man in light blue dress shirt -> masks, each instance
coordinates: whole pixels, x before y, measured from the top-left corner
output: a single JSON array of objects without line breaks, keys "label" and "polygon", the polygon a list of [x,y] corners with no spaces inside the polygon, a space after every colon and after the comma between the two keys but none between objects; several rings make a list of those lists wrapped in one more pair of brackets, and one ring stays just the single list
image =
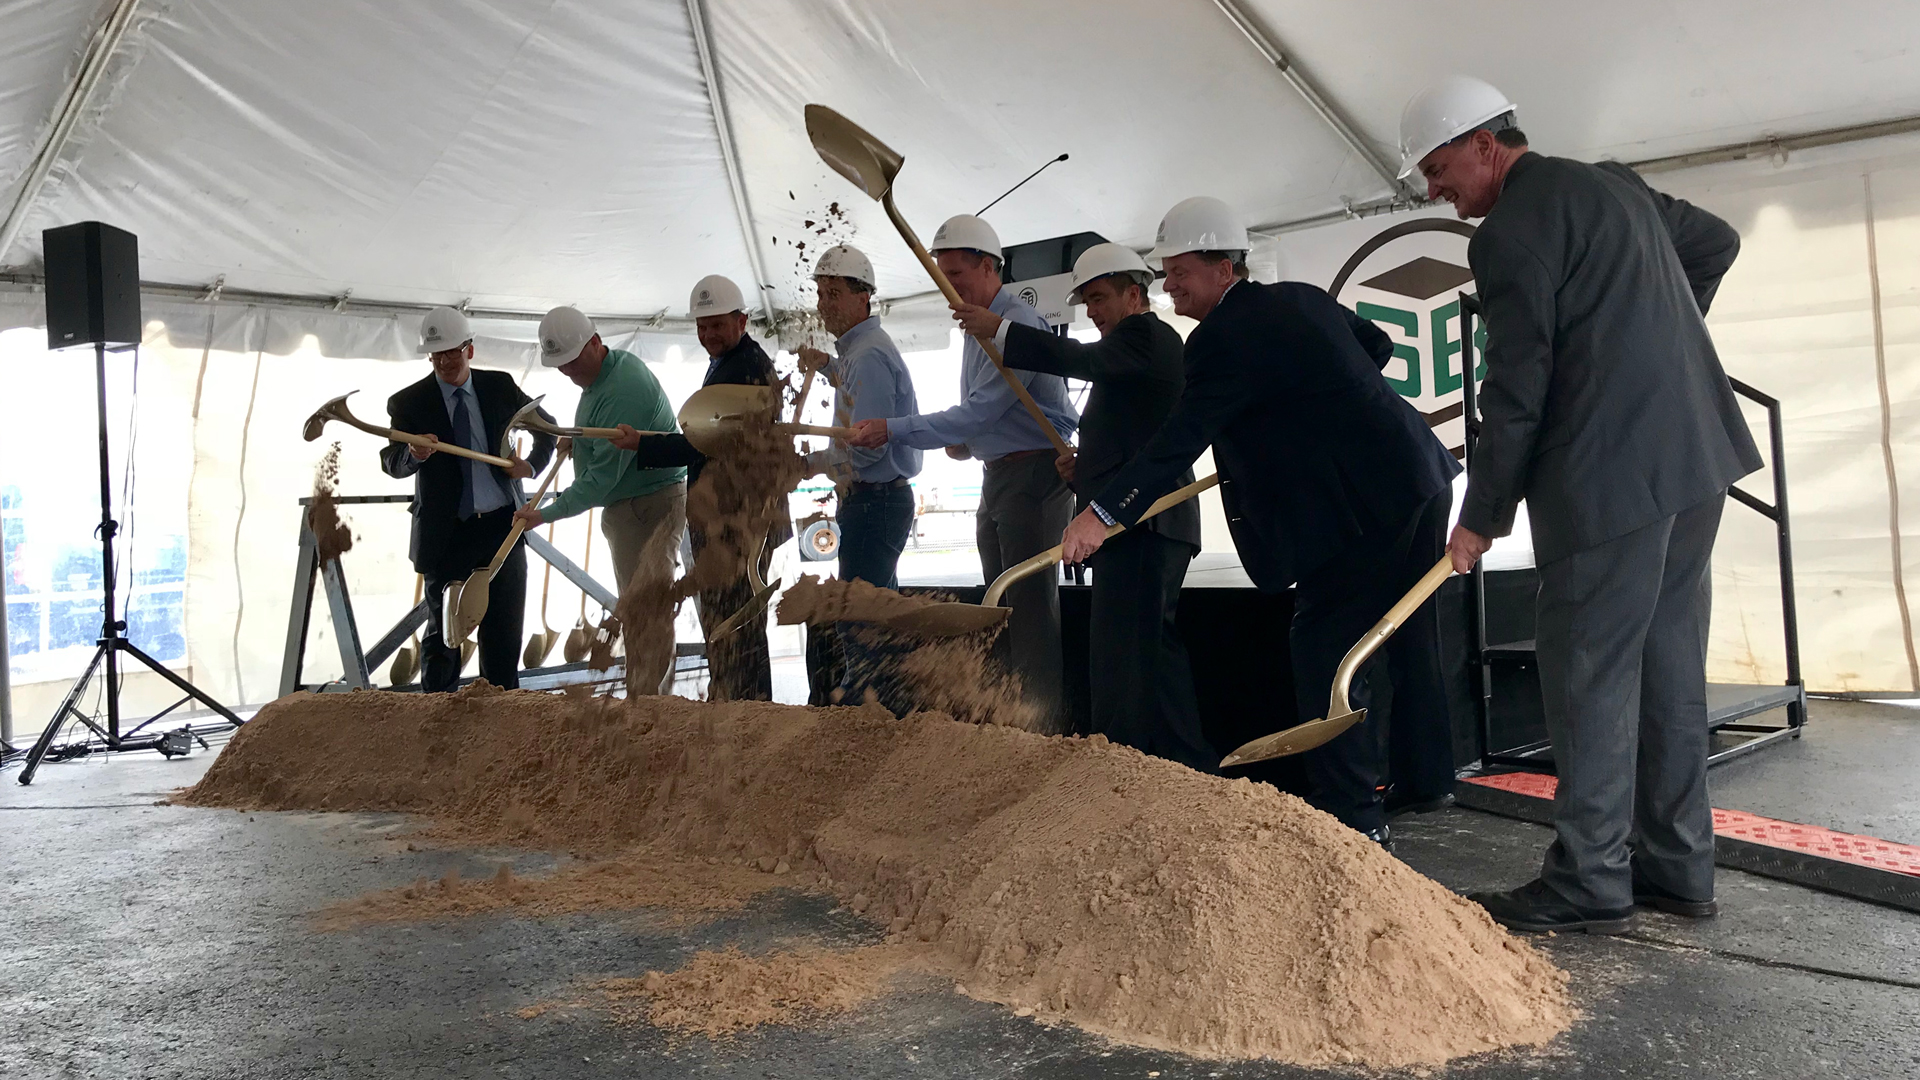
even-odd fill
[{"label": "man in light blue dress shirt", "polygon": [[[941,412],[861,420],[850,443],[858,448],[898,444],[922,449],[945,448],[951,457],[982,459],[985,469],[975,529],[984,579],[989,583],[1004,570],[1054,545],[1072,514],[1073,495],[1058,469],[1051,440],[1024,408],[981,345],[970,337],[963,348],[962,403]],[[1026,696],[1059,731],[1063,721],[1060,616],[1057,574],[1041,572],[1011,587],[1004,600],[1014,609],[1007,628],[1013,669],[1021,679]],[[956,215],[939,228],[930,247],[942,271],[966,303],[984,306],[1006,320],[1044,329],[1045,319],[1001,283],[1001,245],[992,227],[973,215]],[[1071,438],[1080,421],[1061,376],[1026,371],[1015,371],[1061,438]]]}]

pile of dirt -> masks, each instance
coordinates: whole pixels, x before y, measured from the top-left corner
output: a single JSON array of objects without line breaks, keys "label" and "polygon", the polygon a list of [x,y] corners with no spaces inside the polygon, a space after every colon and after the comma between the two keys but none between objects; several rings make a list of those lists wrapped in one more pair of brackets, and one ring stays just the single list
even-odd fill
[{"label": "pile of dirt", "polygon": [[314,487],[308,510],[308,526],[317,539],[319,559],[323,563],[352,549],[354,539],[350,524],[339,515],[336,493],[339,473],[340,442],[332,443],[316,468]]},{"label": "pile of dirt", "polygon": [[580,861],[545,877],[519,877],[504,863],[489,877],[468,880],[451,871],[439,879],[426,879],[333,904],[316,914],[315,928],[332,931],[379,923],[413,922],[511,911],[527,917],[547,917],[599,910],[661,909],[683,922],[739,909],[752,897],[791,880],[742,862],[697,858],[639,849],[612,859]]},{"label": "pile of dirt", "polygon": [[1463,1054],[1550,1040],[1572,1021],[1561,971],[1497,927],[1481,909],[1425,878],[1333,819],[1270,787],[1205,775],[1095,739],[1046,738],[999,725],[970,725],[923,713],[900,721],[877,707],[814,709],[750,702],[699,703],[663,696],[610,704],[474,686],[453,695],[292,695],[270,705],[236,736],[184,803],[262,809],[411,811],[434,815],[438,831],[459,841],[617,852],[639,842],[692,857],[784,861],[961,982],[969,994],[1135,1043],[1207,1055],[1382,1067],[1437,1064]]},{"label": "pile of dirt", "polygon": [[766,1024],[793,1026],[845,1013],[882,993],[900,970],[914,963],[913,951],[895,945],[849,950],[808,948],[753,958],[733,947],[697,952],[687,964],[673,972],[651,971],[642,977],[604,980],[591,985],[616,1023],[646,1022],[678,1033],[723,1037]]}]

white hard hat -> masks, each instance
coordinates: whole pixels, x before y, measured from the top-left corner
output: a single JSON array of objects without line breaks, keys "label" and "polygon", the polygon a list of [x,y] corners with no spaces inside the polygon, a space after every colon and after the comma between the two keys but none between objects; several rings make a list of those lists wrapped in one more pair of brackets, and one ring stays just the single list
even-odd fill
[{"label": "white hard hat", "polygon": [[1246,252],[1250,246],[1245,227],[1224,201],[1210,196],[1197,196],[1182,201],[1169,210],[1158,227],[1155,246],[1146,258],[1153,264],[1168,256],[1200,251]]},{"label": "white hard hat", "polygon": [[1515,111],[1516,107],[1503,93],[1483,80],[1467,76],[1450,76],[1429,86],[1413,96],[1404,108],[1400,124],[1399,147],[1402,159],[1399,177],[1404,179],[1418,168],[1420,160],[1435,149],[1504,114]]},{"label": "white hard hat", "polygon": [[851,278],[865,285],[870,290],[876,286],[874,273],[869,259],[859,250],[851,246],[842,244],[827,249],[818,260],[814,273],[814,277],[830,277],[835,276]]},{"label": "white hard hat", "polygon": [[930,252],[937,253],[944,250],[973,250],[982,252],[998,259],[1002,257],[1002,249],[996,232],[986,221],[974,215],[960,214],[949,218],[937,229],[929,248]]},{"label": "white hard hat", "polygon": [[1074,304],[1082,303],[1081,290],[1088,284],[1101,277],[1116,274],[1127,274],[1144,287],[1150,285],[1154,277],[1153,272],[1136,252],[1124,245],[1109,242],[1091,246],[1075,260],[1068,301]]},{"label": "white hard hat", "polygon": [[702,278],[693,288],[689,299],[690,317],[697,318],[745,311],[746,305],[741,289],[730,279],[722,275],[714,274]]},{"label": "white hard hat", "polygon": [[420,328],[419,354],[426,355],[451,350],[470,342],[473,337],[468,317],[456,308],[446,306],[434,307],[423,319]]},{"label": "white hard hat", "polygon": [[549,367],[560,367],[577,359],[586,345],[597,333],[595,325],[588,316],[571,306],[560,306],[552,309],[542,318],[539,329],[540,358],[543,365]]}]

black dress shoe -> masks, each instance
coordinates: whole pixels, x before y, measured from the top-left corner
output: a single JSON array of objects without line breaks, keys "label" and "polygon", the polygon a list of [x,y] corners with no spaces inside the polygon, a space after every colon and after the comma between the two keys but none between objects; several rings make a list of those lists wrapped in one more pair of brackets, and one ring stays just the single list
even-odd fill
[{"label": "black dress shoe", "polygon": [[1719,910],[1717,901],[1711,898],[1700,900],[1687,899],[1646,881],[1635,874],[1632,885],[1633,897],[1636,904],[1653,908],[1669,914],[1690,918],[1711,918],[1717,916]]},{"label": "black dress shoe", "polygon": [[1530,932],[1561,932],[1584,931],[1590,934],[1620,934],[1632,928],[1633,908],[1611,909],[1581,909],[1562,898],[1537,878],[1518,888],[1505,892],[1470,893],[1467,898],[1485,908],[1495,921],[1511,929]]},{"label": "black dress shoe", "polygon": [[1455,795],[1450,791],[1437,796],[1425,796],[1408,793],[1404,794],[1389,789],[1383,801],[1384,814],[1389,821],[1411,814],[1427,814],[1455,806]]},{"label": "black dress shoe", "polygon": [[1389,854],[1393,854],[1394,850],[1391,835],[1391,831],[1388,825],[1384,824],[1374,829],[1363,832],[1365,837],[1379,845]]}]

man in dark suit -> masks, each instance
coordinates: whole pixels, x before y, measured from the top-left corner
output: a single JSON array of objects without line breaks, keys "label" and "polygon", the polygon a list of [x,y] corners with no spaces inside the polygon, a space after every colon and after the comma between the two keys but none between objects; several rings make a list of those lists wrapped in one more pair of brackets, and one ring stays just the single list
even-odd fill
[{"label": "man in dark suit", "polygon": [[1531,154],[1505,95],[1478,79],[1455,76],[1410,100],[1402,121],[1403,176],[1419,169],[1433,198],[1452,201],[1460,217],[1485,217],[1468,249],[1489,327],[1480,435],[1458,526],[1448,547],[1462,573],[1512,527],[1518,502],[1527,500],[1539,579],[1536,642],[1545,716],[1557,763],[1556,834],[1537,879],[1511,892],[1474,895],[1499,922],[1516,929],[1619,932],[1629,927],[1636,902],[1695,918],[1714,914],[1712,824],[1705,777],[1709,738],[1704,667],[1710,605],[1708,565],[1728,487],[1762,463],[1702,318],[1739,249],[1739,235],[1721,219],[1649,188],[1633,170],[1616,163],[1589,164]]},{"label": "man in dark suit", "polygon": [[[1097,492],[1148,443],[1172,410],[1184,382],[1183,344],[1178,333],[1152,313],[1146,293],[1154,275],[1137,253],[1121,245],[1108,243],[1089,248],[1076,261],[1070,303],[1083,304],[1102,338],[1085,344],[1047,330],[1010,322],[981,305],[956,305],[956,319],[970,336],[995,340],[1009,366],[1087,381],[1092,389],[1080,423],[1078,455],[1058,459],[1057,466],[1086,506],[1087,492]],[[1093,559],[1089,652],[1092,730],[1113,741],[1208,772],[1216,771],[1220,756],[1203,736],[1187,655],[1174,625],[1186,569],[1201,545],[1198,501],[1189,500],[1105,544]],[[1190,468],[1178,477],[1182,486],[1194,480]]]},{"label": "man in dark suit", "polygon": [[[384,472],[396,478],[415,478],[410,556],[424,583],[429,616],[422,650],[421,681],[424,692],[450,692],[458,683],[461,650],[443,644],[442,599],[445,587],[489,563],[510,530],[520,491],[519,481],[546,467],[556,443],[551,435],[535,435],[531,457],[507,470],[450,454],[391,441],[380,453]],[[448,306],[432,310],[422,322],[420,352],[429,355],[435,372],[391,396],[387,405],[392,428],[495,454],[512,416],[530,400],[507,373],[472,368],[472,335],[466,315]],[[517,689],[526,585],[524,542],[517,543],[490,583],[488,609],[478,629],[479,672],[488,682],[506,689]]]},{"label": "man in dark suit", "polygon": [[[714,639],[711,632],[752,600],[753,590],[746,575],[700,590],[697,611],[708,637],[709,700],[772,700],[772,683],[770,655],[764,618],[750,619],[724,638]],[[744,297],[737,285],[723,275],[710,275],[697,282],[690,296],[690,313],[695,320],[697,337],[711,358],[702,386],[723,384],[778,386],[782,384],[762,346],[748,334]],[[688,467],[688,491],[692,494],[707,460],[682,434],[642,436],[623,424],[624,434],[613,445],[636,453],[635,468]],[[774,549],[792,536],[791,519],[783,512],[776,516],[759,556],[758,568],[764,576]],[[692,556],[696,563],[706,543],[702,533],[689,523],[688,536]]]},{"label": "man in dark suit", "polygon": [[[1211,444],[1230,527],[1245,570],[1263,592],[1297,585],[1290,639],[1297,700],[1277,718],[1276,729],[1324,716],[1336,668],[1348,649],[1439,559],[1451,502],[1450,480],[1460,469],[1420,417],[1381,377],[1378,352],[1389,345],[1382,331],[1343,308],[1321,289],[1294,281],[1265,286],[1245,280],[1246,232],[1222,202],[1201,196],[1174,206],[1162,223],[1156,248],[1177,313],[1201,320],[1186,340],[1186,387],[1163,427],[1070,524],[1063,538],[1066,559],[1078,562],[1100,548],[1110,524],[1133,525],[1154,501],[1175,488],[1197,455]],[[1391,845],[1378,788],[1381,771],[1377,733],[1369,720],[1308,754],[1312,803],[1383,845]],[[1438,638],[1413,628],[1436,651]],[[1353,702],[1365,707],[1364,687]]]}]

